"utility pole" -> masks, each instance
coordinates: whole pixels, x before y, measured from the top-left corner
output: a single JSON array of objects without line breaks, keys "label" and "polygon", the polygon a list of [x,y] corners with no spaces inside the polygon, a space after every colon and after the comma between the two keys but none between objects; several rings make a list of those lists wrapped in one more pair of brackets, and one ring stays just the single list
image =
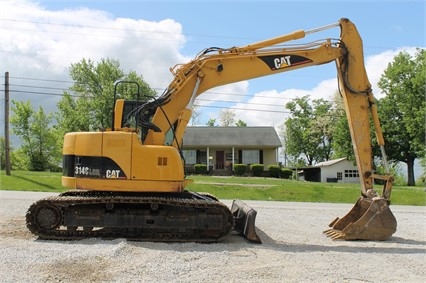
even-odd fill
[{"label": "utility pole", "polygon": [[5,167],[6,175],[10,176],[11,174],[10,153],[10,148],[9,127],[9,72],[5,72],[5,130],[4,128],[5,134]]}]

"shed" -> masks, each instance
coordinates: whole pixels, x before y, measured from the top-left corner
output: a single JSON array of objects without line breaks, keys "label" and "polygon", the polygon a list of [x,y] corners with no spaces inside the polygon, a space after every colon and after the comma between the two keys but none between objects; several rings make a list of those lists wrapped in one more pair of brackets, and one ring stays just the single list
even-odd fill
[{"label": "shed", "polygon": [[355,183],[359,182],[359,175],[358,170],[355,164],[345,158],[341,158],[332,160],[321,162],[313,166],[301,168],[297,168],[300,173],[298,177],[306,181],[321,182],[334,182],[351,183]]}]

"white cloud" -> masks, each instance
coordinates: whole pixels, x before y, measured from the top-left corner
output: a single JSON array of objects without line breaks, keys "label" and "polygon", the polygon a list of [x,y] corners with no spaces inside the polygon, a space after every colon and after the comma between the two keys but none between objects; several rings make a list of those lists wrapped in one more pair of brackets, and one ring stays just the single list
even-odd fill
[{"label": "white cloud", "polygon": [[24,1],[10,1],[5,4],[8,12],[2,14],[1,25],[1,65],[2,71],[9,71],[11,77],[48,78],[68,80],[68,69],[71,64],[78,62],[84,58],[89,58],[95,61],[107,57],[119,60],[122,68],[126,71],[134,70],[138,73],[143,74],[145,80],[154,88],[165,88],[172,79],[169,67],[188,60],[179,51],[185,42],[181,24],[171,19],[167,19],[157,22],[124,18],[115,18],[106,12],[84,8],[70,10],[50,11],[35,3]]},{"label": "white cloud", "polygon": [[[288,111],[284,105],[294,98],[303,96],[307,94],[306,90],[294,89],[290,89],[279,92],[277,90],[271,89],[272,90],[267,90],[257,93],[245,103],[238,103],[235,105],[236,111],[236,116],[237,120],[240,119],[247,123],[248,126],[275,126],[281,124],[288,116]],[[248,109],[246,110],[239,110],[241,109]]]},{"label": "white cloud", "polygon": [[[186,41],[181,24],[172,19],[166,19],[156,22],[141,19],[117,18],[107,12],[85,8],[51,11],[35,3],[27,1],[3,1],[1,9],[0,42],[1,55],[0,62],[1,73],[9,71],[11,77],[36,78],[69,81],[68,67],[84,58],[89,58],[95,61],[107,57],[119,60],[124,71],[134,70],[142,76],[152,88],[164,89],[174,78],[168,69],[178,63],[185,63],[191,59],[180,52]],[[283,84],[277,84],[272,90],[269,85],[255,88],[263,90],[252,94],[249,87],[257,82],[248,81],[238,82],[213,89],[200,96],[196,103],[201,105],[231,107],[236,109],[237,118],[246,122],[249,126],[264,125],[277,125],[282,123],[286,116],[285,103],[294,98],[309,94],[313,99],[320,98],[329,99],[337,88],[336,74],[330,74],[330,79],[319,81],[317,85],[309,89],[296,88],[278,89]],[[366,58],[366,68],[376,96],[381,96],[377,83],[388,63],[403,49],[414,55],[415,48],[406,47],[395,50],[386,51]],[[35,106],[42,105],[48,110],[54,110],[59,97],[33,94],[19,94],[11,99],[24,100],[31,98]],[[206,108],[202,108],[203,119],[216,118],[220,108]],[[45,81],[34,81],[30,84],[43,87],[49,87],[53,84]],[[52,86],[66,89],[69,84],[58,84]],[[228,103],[215,103],[206,99],[220,101],[232,101]],[[56,93],[62,93],[59,89]]]},{"label": "white cloud", "polygon": [[200,106],[208,106],[213,104],[217,101],[219,101],[226,105],[230,103],[232,104],[245,100],[244,96],[247,95],[249,83],[248,81],[242,81],[233,83],[213,88],[199,95],[195,103]]}]

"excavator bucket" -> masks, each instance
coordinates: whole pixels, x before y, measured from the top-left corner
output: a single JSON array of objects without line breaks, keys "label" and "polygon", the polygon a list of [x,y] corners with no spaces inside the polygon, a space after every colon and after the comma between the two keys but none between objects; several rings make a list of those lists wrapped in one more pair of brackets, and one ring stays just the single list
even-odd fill
[{"label": "excavator bucket", "polygon": [[396,230],[397,224],[396,220],[389,207],[389,201],[384,198],[368,198],[360,197],[350,212],[342,218],[337,218],[328,225],[332,228],[323,232],[334,240],[342,239],[343,240],[387,240]]},{"label": "excavator bucket", "polygon": [[261,238],[256,234],[255,219],[258,212],[240,200],[234,200],[231,209],[231,211],[234,217],[234,229],[241,234],[250,241],[257,243],[262,243]]}]

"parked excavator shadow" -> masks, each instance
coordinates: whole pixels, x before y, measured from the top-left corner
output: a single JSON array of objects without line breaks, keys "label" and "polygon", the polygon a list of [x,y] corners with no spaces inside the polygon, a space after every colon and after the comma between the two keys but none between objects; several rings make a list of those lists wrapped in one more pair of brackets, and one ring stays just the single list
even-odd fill
[{"label": "parked excavator shadow", "polygon": [[52,189],[50,190],[55,191],[59,190],[55,187],[42,182],[39,182],[32,179],[21,176],[15,175],[16,178],[24,180],[31,183],[35,184],[39,186],[43,186],[41,187]]}]

